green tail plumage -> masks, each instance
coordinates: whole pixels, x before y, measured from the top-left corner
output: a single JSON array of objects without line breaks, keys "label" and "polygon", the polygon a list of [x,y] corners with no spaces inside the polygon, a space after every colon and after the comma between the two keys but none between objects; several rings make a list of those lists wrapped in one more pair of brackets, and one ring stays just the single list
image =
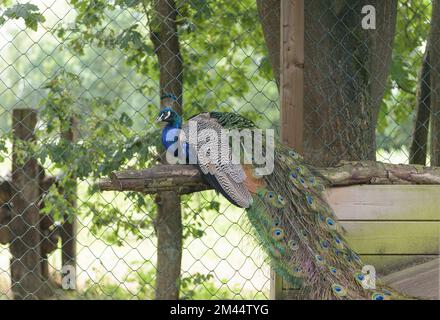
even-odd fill
[{"label": "green tail plumage", "polygon": [[[273,269],[292,286],[303,292],[305,297],[317,299],[401,299],[405,297],[380,283],[376,278],[376,289],[365,289],[365,276],[362,272],[363,265],[359,257],[347,244],[344,238],[342,229],[332,209],[327,202],[323,194],[327,182],[294,151],[279,144],[275,149],[275,164],[273,173],[262,178],[264,187],[259,188],[254,196],[252,205],[247,209],[248,217],[262,246],[268,255]],[[210,113],[211,117],[215,118],[224,128],[254,128],[255,126],[251,121],[233,113]]]},{"label": "green tail plumage", "polygon": [[305,295],[311,298],[328,299],[381,299],[402,298],[399,294],[383,286],[376,284],[376,289],[364,289],[365,276],[362,272],[363,265],[359,257],[347,244],[343,236],[343,231],[333,211],[326,201],[323,195],[325,180],[314,172],[313,168],[304,164],[303,159],[295,152],[279,145],[275,151],[275,168],[272,174],[264,177],[265,187],[259,189],[250,208],[248,208],[248,217],[255,229],[258,237],[270,258],[274,270],[293,286],[304,291]]}]

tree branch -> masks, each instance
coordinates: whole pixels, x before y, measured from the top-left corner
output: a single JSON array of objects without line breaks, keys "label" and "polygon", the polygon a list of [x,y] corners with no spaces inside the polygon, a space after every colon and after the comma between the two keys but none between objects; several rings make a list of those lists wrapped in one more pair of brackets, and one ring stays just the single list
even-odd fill
[{"label": "tree branch", "polygon": [[[181,194],[186,194],[205,190],[212,189],[209,185],[204,182],[201,174],[195,165],[160,165],[148,169],[140,170],[129,170],[114,172],[109,179],[103,179],[97,183],[101,191],[135,191],[142,192],[146,194],[153,194],[163,191],[175,191]],[[317,169],[323,176],[329,180],[331,186],[342,186],[362,184],[440,184],[440,167],[426,167],[417,165],[389,164],[372,161],[355,161],[351,162],[342,162],[338,165],[334,167],[324,168]]]}]

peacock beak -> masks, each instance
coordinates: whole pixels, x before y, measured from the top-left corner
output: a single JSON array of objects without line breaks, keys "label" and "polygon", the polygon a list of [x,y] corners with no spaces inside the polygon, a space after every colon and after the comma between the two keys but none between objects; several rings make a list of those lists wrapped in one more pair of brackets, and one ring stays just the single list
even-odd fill
[{"label": "peacock beak", "polygon": [[155,123],[158,123],[162,121],[163,119],[164,114],[163,113],[161,114],[155,119]]}]

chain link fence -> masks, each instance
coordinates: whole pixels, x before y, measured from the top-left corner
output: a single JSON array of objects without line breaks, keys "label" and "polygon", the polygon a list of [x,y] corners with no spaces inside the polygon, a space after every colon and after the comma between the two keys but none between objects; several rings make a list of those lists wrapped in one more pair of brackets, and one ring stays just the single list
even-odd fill
[{"label": "chain link fence", "polygon": [[[162,194],[157,197],[136,192],[100,191],[96,182],[118,170],[148,168],[160,162],[160,127],[153,122],[161,106],[160,97],[169,93],[177,97],[174,107],[183,113],[184,120],[201,111],[235,111],[255,121],[259,126],[279,129],[278,74],[280,67],[280,1],[130,0],[73,0],[69,1],[33,0],[29,2],[2,1],[0,8],[0,299],[24,298],[147,299],[170,297],[169,291],[184,299],[269,299],[270,269],[246,219],[245,213],[212,191],[176,196]],[[305,2],[305,77],[304,92],[305,156],[319,167],[333,165],[342,160],[376,159],[384,162],[438,164],[438,112],[430,108],[439,104],[430,100],[438,88],[430,85],[438,57],[428,53],[430,48],[438,47],[438,25],[430,1],[335,1],[311,0]],[[179,282],[173,281],[177,271],[180,275]]]}]

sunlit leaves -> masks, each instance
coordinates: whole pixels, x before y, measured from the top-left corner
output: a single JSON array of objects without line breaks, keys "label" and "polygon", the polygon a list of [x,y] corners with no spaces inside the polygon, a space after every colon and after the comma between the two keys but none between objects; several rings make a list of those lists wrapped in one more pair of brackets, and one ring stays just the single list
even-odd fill
[{"label": "sunlit leaves", "polygon": [[45,20],[44,16],[39,12],[39,8],[35,5],[30,3],[21,4],[19,3],[5,10],[0,17],[0,26],[5,23],[9,19],[23,19],[25,23],[26,27],[36,31],[39,23],[43,23]]}]

